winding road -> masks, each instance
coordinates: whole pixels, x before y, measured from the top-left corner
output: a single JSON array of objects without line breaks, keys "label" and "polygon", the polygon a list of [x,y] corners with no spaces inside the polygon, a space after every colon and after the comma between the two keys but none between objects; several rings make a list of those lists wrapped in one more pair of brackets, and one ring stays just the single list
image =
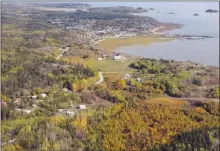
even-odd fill
[{"label": "winding road", "polygon": [[99,84],[104,81],[104,78],[102,72],[99,72],[99,81],[98,81],[95,83],[96,85]]},{"label": "winding road", "polygon": [[64,49],[60,48],[61,52],[62,51],[60,55],[58,57],[57,55],[57,60],[61,59],[59,58],[63,56],[64,52],[69,50],[69,47],[67,47]]}]

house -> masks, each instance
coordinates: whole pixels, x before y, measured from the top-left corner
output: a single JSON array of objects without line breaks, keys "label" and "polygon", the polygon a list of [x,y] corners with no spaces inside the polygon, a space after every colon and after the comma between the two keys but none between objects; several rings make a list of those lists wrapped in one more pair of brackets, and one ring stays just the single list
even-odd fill
[{"label": "house", "polygon": [[103,54],[102,57],[104,58],[108,56],[109,55]]},{"label": "house", "polygon": [[31,99],[36,99],[38,97],[36,96],[31,96]]},{"label": "house", "polygon": [[21,111],[22,110],[18,108],[14,109],[17,111]]},{"label": "house", "polygon": [[44,93],[40,94],[40,96],[44,98],[44,97],[48,96]]},{"label": "house", "polygon": [[140,82],[142,80],[139,78],[137,78],[136,81]]},{"label": "house", "polygon": [[25,109],[27,110],[23,109],[22,111],[28,114],[31,113],[31,110],[29,110]]},{"label": "house", "polygon": [[66,111],[66,115],[73,116],[75,115],[75,112],[73,111]]},{"label": "house", "polygon": [[36,107],[38,105],[34,104],[33,103],[32,107]]},{"label": "house", "polygon": [[103,58],[99,57],[101,58],[97,58],[97,60],[103,60]]},{"label": "house", "polygon": [[119,56],[115,55],[114,58],[114,60],[120,60],[121,58],[121,56]]},{"label": "house", "polygon": [[114,56],[120,56],[120,53],[114,52]]},{"label": "house", "polygon": [[65,92],[67,92],[69,90],[66,88],[61,89]]},{"label": "house", "polygon": [[21,100],[21,98],[17,98],[15,101],[15,103],[16,103]]},{"label": "house", "polygon": [[61,113],[68,110],[64,109],[57,109],[57,111]]},{"label": "house", "polygon": [[129,74],[125,74],[124,77],[124,79],[127,79],[131,76]]},{"label": "house", "polygon": [[81,105],[77,106],[77,109],[84,110],[82,109],[86,109],[86,106],[84,105]]},{"label": "house", "polygon": [[15,138],[11,140],[9,140],[9,143],[14,143],[15,142]]}]

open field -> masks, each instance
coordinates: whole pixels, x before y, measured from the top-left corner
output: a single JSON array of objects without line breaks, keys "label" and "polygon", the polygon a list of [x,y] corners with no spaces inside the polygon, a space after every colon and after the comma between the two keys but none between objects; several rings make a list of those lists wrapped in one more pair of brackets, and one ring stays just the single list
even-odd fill
[{"label": "open field", "polygon": [[119,38],[112,38],[106,39],[98,43],[98,46],[109,52],[110,52],[117,48],[121,46],[138,45],[144,44],[145,45],[158,42],[165,42],[173,39],[169,38],[165,38],[161,39],[163,38],[146,37],[135,37],[133,38],[123,38],[125,39]]},{"label": "open field", "polygon": [[[114,60],[105,60],[97,61],[99,60],[89,59],[91,60],[87,60],[86,63],[89,66],[97,70],[99,70],[105,73],[106,72],[112,74],[110,73],[120,72],[124,69],[124,71],[122,72],[135,72],[136,70],[137,69],[133,69],[127,66],[133,61],[129,60],[118,61]],[[123,68],[127,68],[125,69]]]}]

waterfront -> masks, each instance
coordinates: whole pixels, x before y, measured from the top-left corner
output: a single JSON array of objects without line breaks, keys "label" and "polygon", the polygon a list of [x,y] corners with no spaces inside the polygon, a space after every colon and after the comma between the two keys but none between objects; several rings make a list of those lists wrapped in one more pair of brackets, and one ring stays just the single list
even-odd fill
[{"label": "waterfront", "polygon": [[[166,34],[184,34],[204,36],[211,36],[215,38],[200,39],[198,40],[174,40],[162,43],[155,43],[146,45],[142,45],[122,46],[114,50],[116,51],[123,52],[139,56],[150,58],[158,58],[171,59],[181,61],[185,61],[189,60],[209,65],[219,66],[219,13],[205,13],[205,10],[211,8],[218,9],[218,3],[210,2],[209,3],[205,2],[194,3],[190,2],[180,3],[175,2],[153,3],[149,2],[149,3],[131,3],[105,3],[101,5],[95,3],[91,3],[92,6],[98,7],[117,6],[122,5],[127,6],[148,8],[154,8],[155,10],[140,14],[139,15],[149,16],[163,22],[170,22],[175,23],[184,24],[183,28],[178,29],[164,32]],[[194,13],[198,13],[200,16],[193,16]],[[175,14],[168,14],[173,13]]]}]

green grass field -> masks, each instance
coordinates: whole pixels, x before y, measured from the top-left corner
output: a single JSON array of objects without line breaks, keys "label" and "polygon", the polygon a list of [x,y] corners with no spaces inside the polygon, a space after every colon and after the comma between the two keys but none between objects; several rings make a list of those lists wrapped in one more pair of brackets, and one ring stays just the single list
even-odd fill
[{"label": "green grass field", "polygon": [[99,70],[105,73],[105,72],[110,74],[113,73],[122,72],[120,71],[127,72],[135,72],[136,70],[137,69],[133,69],[127,66],[133,61],[129,60],[120,61],[112,60],[103,60],[99,61],[94,59],[89,59],[91,60],[87,60],[86,63],[89,66],[97,70]]}]

